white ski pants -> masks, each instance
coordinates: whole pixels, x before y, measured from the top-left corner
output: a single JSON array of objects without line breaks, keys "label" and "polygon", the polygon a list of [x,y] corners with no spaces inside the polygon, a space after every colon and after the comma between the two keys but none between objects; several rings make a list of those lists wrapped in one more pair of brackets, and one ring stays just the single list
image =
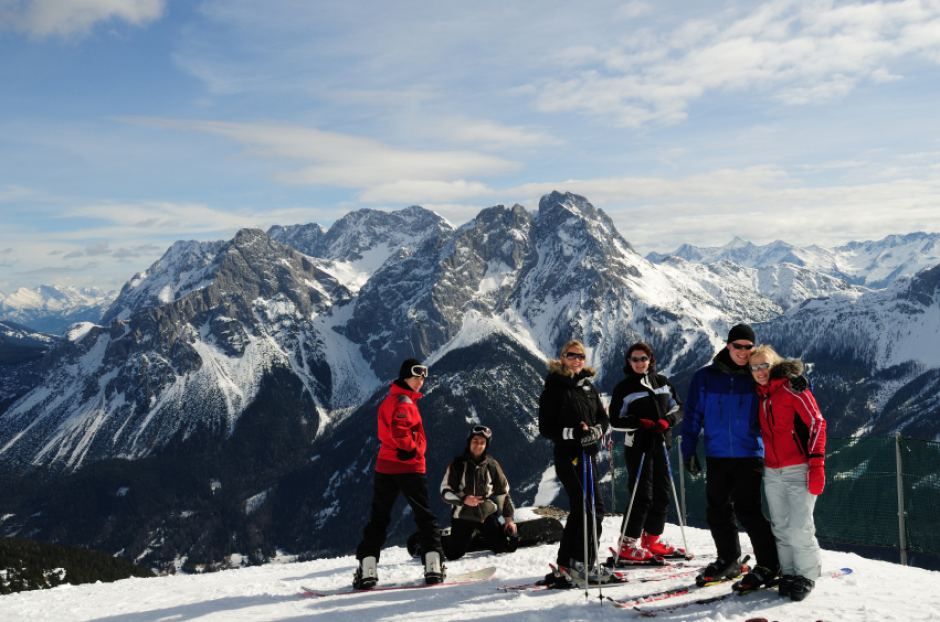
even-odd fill
[{"label": "white ski pants", "polygon": [[763,483],[769,507],[773,533],[775,537],[781,570],[781,574],[799,576],[815,581],[821,575],[821,556],[819,544],[815,536],[815,527],[813,515],[816,497],[809,492],[807,482],[808,464],[800,464],[777,469],[765,468]]}]

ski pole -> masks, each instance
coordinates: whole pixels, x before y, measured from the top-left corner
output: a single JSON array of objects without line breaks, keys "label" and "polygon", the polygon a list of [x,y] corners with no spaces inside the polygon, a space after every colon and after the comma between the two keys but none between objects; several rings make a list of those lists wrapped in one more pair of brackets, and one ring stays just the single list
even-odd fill
[{"label": "ski pole", "polygon": [[590,496],[591,520],[593,535],[593,539],[595,558],[595,568],[597,576],[599,592],[599,597],[603,603],[602,587],[599,556],[600,558],[597,528],[597,523],[594,480],[593,469],[593,459],[589,456],[587,457],[588,477],[588,482],[590,489]]},{"label": "ski pole", "polygon": [[669,473],[673,494],[677,509],[677,515],[685,549],[686,555],[687,557],[690,552],[688,547],[684,530],[684,520],[679,503],[679,499],[677,494],[674,480],[671,469],[671,464],[665,438],[663,438],[663,445],[667,463],[667,469]]},{"label": "ski pole", "polygon": [[587,515],[587,468],[585,462],[586,453],[582,450],[582,480],[583,514],[584,557],[583,558],[582,570],[584,571],[584,581],[585,597],[589,598],[588,589],[588,538]]},{"label": "ski pole", "polygon": [[[625,536],[625,534],[638,486],[645,458],[646,452],[644,452],[641,456],[638,470],[627,511],[626,515],[624,517],[619,542],[618,540],[614,561],[614,569],[619,560],[620,544]],[[626,459],[626,452],[625,454],[625,461]]]}]

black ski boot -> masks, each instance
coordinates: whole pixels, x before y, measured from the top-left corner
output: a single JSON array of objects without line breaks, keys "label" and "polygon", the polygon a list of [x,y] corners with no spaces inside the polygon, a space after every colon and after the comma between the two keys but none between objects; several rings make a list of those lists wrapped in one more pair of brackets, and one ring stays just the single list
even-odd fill
[{"label": "black ski boot", "polygon": [[733,584],[732,589],[738,592],[748,592],[757,590],[763,587],[771,587],[776,584],[776,577],[780,569],[772,570],[762,566],[756,566],[739,581]]},{"label": "black ski boot", "polygon": [[739,577],[742,573],[747,571],[747,567],[737,560],[726,562],[723,558],[718,558],[707,566],[696,578],[696,586],[701,587],[711,584],[725,581]]},{"label": "black ski boot", "polygon": [[810,594],[813,589],[815,584],[814,581],[801,576],[796,576],[791,585],[789,592],[791,600],[796,601],[802,601]]},{"label": "black ski boot", "polygon": [[796,578],[794,575],[784,575],[779,579],[778,586],[779,595],[784,598],[790,598],[790,591],[793,583]]}]

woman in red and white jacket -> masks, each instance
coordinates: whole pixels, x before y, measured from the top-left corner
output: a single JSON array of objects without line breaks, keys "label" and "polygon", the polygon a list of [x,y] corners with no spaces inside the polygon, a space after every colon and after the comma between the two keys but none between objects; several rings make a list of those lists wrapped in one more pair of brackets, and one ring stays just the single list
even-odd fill
[{"label": "woman in red and white jacket", "polygon": [[749,364],[759,398],[759,416],[764,447],[764,489],[768,501],[782,575],[779,584],[780,595],[802,601],[812,590],[821,572],[820,548],[816,538],[813,511],[817,495],[822,493],[825,483],[824,464],[826,433],[826,425],[810,389],[797,393],[791,389],[789,378],[802,375],[803,365],[799,360],[783,360],[769,345],[759,345],[750,355]]}]

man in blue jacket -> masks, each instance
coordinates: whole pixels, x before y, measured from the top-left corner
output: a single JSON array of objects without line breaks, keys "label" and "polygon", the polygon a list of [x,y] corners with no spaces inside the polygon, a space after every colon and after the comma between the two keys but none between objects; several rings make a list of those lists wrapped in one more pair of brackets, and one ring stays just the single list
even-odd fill
[{"label": "man in blue jacket", "polygon": [[748,363],[749,355],[755,343],[755,334],[752,328],[744,323],[731,327],[726,346],[714,358],[711,364],[697,370],[692,379],[684,408],[681,449],[685,467],[695,477],[702,471],[696,451],[701,430],[704,434],[707,475],[706,481],[707,519],[717,551],[717,558],[696,578],[699,585],[736,577],[741,574],[741,550],[736,519],[746,529],[754,551],[757,565],[746,578],[749,585],[770,583],[780,570],[775,541],[768,518],[763,514],[761,503],[761,488],[764,450],[758,414],[758,397]]}]

